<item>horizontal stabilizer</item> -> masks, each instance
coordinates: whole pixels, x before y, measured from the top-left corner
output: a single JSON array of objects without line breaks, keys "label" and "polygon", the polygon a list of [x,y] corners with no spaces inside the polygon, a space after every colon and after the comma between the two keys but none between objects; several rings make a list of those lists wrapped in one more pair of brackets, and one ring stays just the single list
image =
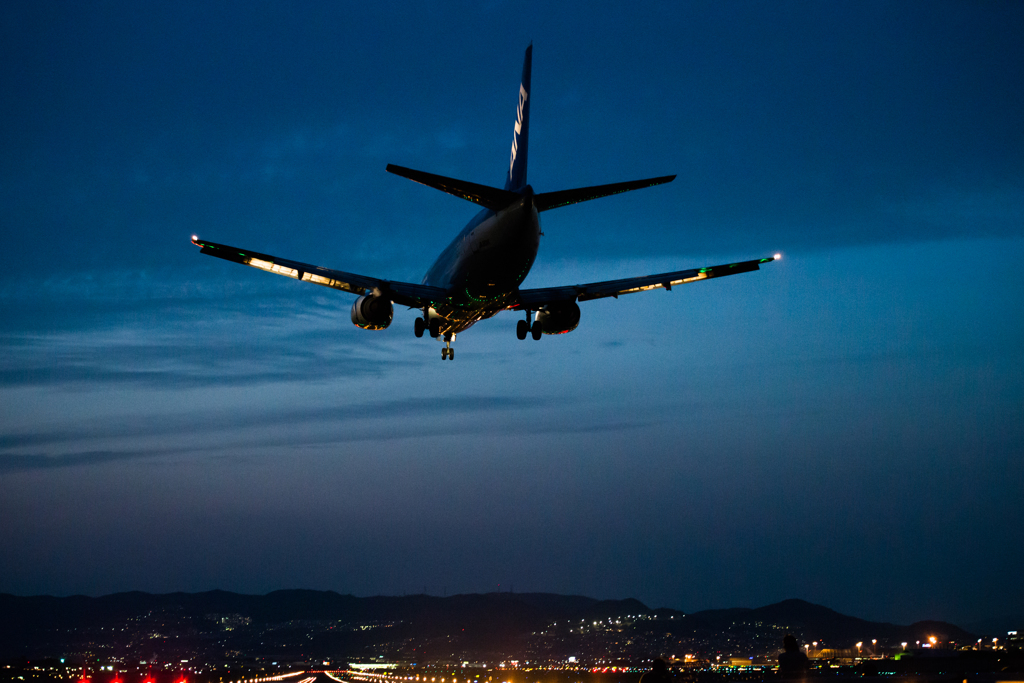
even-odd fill
[{"label": "horizontal stabilizer", "polygon": [[535,195],[534,203],[538,211],[544,211],[590,200],[638,189],[645,188],[670,182],[675,179],[675,175],[661,177],[559,191],[543,193]]},{"label": "horizontal stabilizer", "polygon": [[475,203],[493,211],[499,211],[507,207],[520,198],[519,194],[509,191],[442,176],[428,173],[394,165],[388,163],[386,170],[391,173],[395,174]]}]

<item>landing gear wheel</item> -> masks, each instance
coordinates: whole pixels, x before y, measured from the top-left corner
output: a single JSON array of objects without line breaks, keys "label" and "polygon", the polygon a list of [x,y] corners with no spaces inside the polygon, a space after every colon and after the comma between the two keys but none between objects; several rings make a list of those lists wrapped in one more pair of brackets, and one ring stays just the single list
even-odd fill
[{"label": "landing gear wheel", "polygon": [[426,328],[426,322],[421,318],[416,318],[414,322],[414,333],[417,338],[421,338],[423,335]]},{"label": "landing gear wheel", "polygon": [[447,347],[443,347],[441,353],[442,357],[442,361],[448,359],[449,354],[449,350]]},{"label": "landing gear wheel", "polygon": [[524,340],[528,333],[530,328],[529,323],[525,320],[519,320],[517,324],[516,331],[517,338],[520,340]]},{"label": "landing gear wheel", "polygon": [[437,338],[440,333],[440,320],[436,319],[432,319],[429,324],[429,330],[431,338]]},{"label": "landing gear wheel", "polygon": [[449,348],[448,351],[448,359],[450,360],[454,360],[454,353],[455,349],[453,348]]},{"label": "landing gear wheel", "polygon": [[542,326],[540,321],[534,321],[534,322],[530,329],[532,336],[534,340],[540,340],[542,333]]}]

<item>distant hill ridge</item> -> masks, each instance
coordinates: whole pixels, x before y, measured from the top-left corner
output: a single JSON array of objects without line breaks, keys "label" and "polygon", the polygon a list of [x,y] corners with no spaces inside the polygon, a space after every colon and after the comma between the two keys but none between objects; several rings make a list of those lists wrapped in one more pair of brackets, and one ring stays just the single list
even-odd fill
[{"label": "distant hill ridge", "polygon": [[599,620],[632,614],[678,620],[675,624],[685,623],[688,631],[722,632],[736,622],[777,624],[809,638],[848,645],[856,641],[913,642],[934,635],[943,640],[970,641],[975,637],[957,626],[941,622],[920,622],[907,626],[867,621],[795,598],[763,607],[708,610],[689,614],[670,609],[651,609],[636,599],[600,600],[583,596],[540,593],[506,593],[464,594],[442,597],[423,595],[359,597],[330,591],[281,590],[262,595],[248,595],[216,590],[210,592],[157,594],[130,592],[97,597],[16,596],[0,593],[0,642],[30,644],[36,639],[63,630],[120,623],[142,614],[157,612],[202,619],[211,614],[235,614],[250,618],[253,624],[271,624],[305,620],[353,623],[401,622],[410,635],[429,637],[456,632],[468,632],[495,639],[524,637],[554,622],[569,620]]},{"label": "distant hill ridge", "polygon": [[975,639],[974,635],[955,625],[938,621],[922,621],[906,626],[896,625],[885,622],[874,622],[841,614],[829,608],[798,599],[789,599],[778,603],[758,608],[739,608],[704,611],[690,614],[689,618],[700,621],[709,628],[720,628],[732,621],[758,621],[788,626],[794,630],[817,635],[811,636],[829,641],[848,642],[877,640],[890,642],[903,641],[912,643],[934,636],[943,641],[952,640],[963,643]]},{"label": "distant hill ridge", "polygon": [[246,595],[219,590],[197,593],[152,594],[141,592],[117,593],[100,597],[74,596],[65,597],[41,596],[23,597],[0,593],[0,629],[5,623],[16,622],[23,625],[55,626],[58,621],[65,627],[102,620],[124,619],[153,610],[173,610],[197,617],[213,613],[241,614],[263,624],[295,620],[376,621],[431,621],[456,622],[466,619],[503,617],[532,622],[539,626],[551,620],[574,618],[598,619],[625,614],[651,614],[651,610],[637,600],[599,600],[588,597],[538,593],[509,593],[463,594],[446,597],[424,595],[359,597],[328,591],[295,589],[274,591],[265,595]]}]

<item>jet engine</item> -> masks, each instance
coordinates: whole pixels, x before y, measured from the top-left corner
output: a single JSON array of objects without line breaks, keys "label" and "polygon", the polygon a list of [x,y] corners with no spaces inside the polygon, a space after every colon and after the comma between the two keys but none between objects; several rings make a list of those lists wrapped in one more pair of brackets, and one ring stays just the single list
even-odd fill
[{"label": "jet engine", "polygon": [[578,305],[573,301],[565,303],[551,304],[537,312],[535,319],[541,325],[543,334],[563,334],[573,331],[579,324],[581,313]]},{"label": "jet engine", "polygon": [[356,299],[351,310],[351,320],[355,326],[368,330],[384,330],[391,324],[393,317],[393,309],[392,302],[384,296],[364,295]]}]

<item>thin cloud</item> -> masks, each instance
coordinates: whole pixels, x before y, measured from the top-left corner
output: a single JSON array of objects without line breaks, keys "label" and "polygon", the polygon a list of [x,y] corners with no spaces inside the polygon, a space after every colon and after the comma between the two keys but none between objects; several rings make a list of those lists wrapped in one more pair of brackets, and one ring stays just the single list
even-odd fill
[{"label": "thin cloud", "polygon": [[[99,423],[92,421],[81,427],[50,432],[29,432],[0,435],[0,449],[14,449],[27,446],[55,445],[90,439],[121,437],[163,436],[185,433],[193,435],[232,430],[236,431],[285,425],[294,427],[318,423],[334,423],[347,427],[350,423],[401,415],[404,420],[419,417],[454,416],[541,408],[552,403],[549,399],[522,397],[478,396],[438,397],[409,398],[289,411],[267,411],[242,414],[232,411],[195,414],[164,415],[131,419],[120,417]],[[373,439],[402,438],[423,432],[419,427],[412,428],[407,435],[400,433],[401,425],[396,424],[385,434],[374,433]],[[326,441],[288,438],[281,443],[321,443]],[[468,433],[466,429],[434,429],[436,434]],[[614,428],[610,425],[594,425],[590,429]],[[340,442],[338,438],[331,437],[325,442]],[[571,431],[588,428],[575,426]]]},{"label": "thin cloud", "polygon": [[0,472],[9,472],[31,470],[42,470],[78,466],[96,465],[112,462],[153,457],[166,452],[155,451],[91,451],[61,455],[39,454],[0,454]]},{"label": "thin cloud", "polygon": [[[259,445],[263,447],[287,446],[300,447],[325,446],[372,441],[376,443],[425,438],[484,435],[506,435],[516,433],[518,426],[492,422],[472,421],[450,426],[439,426],[435,423],[425,427],[402,423],[385,432],[359,433],[351,431],[349,424],[365,419],[370,406],[364,406],[350,415],[338,409],[329,419],[342,423],[343,429],[338,433],[322,437],[239,438],[227,448]],[[124,451],[102,450],[58,454],[50,453],[0,453],[0,472],[7,472],[101,465],[110,462],[146,459],[169,455],[209,455],[216,458],[226,458],[224,444],[208,449],[136,449]],[[587,422],[553,420],[530,427],[531,435],[618,433],[646,429],[658,423],[653,421]],[[48,434],[41,433],[0,436],[0,449],[31,445],[50,445],[81,439],[107,436],[100,428],[89,433],[85,431]],[[293,425],[318,421],[318,416],[304,415],[298,420],[289,420],[281,416],[249,421],[249,426],[287,423]],[[460,403],[473,403],[483,410],[511,409],[514,400],[467,399]],[[441,400],[430,399],[429,403],[438,407],[419,413],[423,415],[449,413],[453,408]],[[218,425],[197,425],[192,434],[226,428],[225,424]],[[136,426],[135,431],[119,431],[117,435],[153,436],[159,432],[141,432]],[[234,418],[230,427],[241,428],[247,427]],[[427,403],[417,400],[415,409],[423,409]]]}]

